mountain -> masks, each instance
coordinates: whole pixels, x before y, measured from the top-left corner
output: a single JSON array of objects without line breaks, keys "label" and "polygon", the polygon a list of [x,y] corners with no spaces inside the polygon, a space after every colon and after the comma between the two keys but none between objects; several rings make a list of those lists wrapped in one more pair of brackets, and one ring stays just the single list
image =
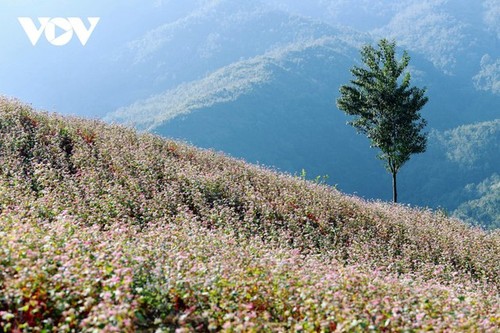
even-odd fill
[{"label": "mountain", "polygon": [[[409,1],[392,7],[382,0],[374,4],[380,9],[377,24],[371,24],[367,34],[340,26],[342,20],[335,21],[333,8],[343,8],[341,2],[316,2],[306,5],[291,1],[285,5],[270,1],[267,5],[242,5],[229,1],[212,2],[212,11],[204,10],[176,23],[158,28],[135,43],[143,66],[156,63],[166,55],[178,54],[182,42],[176,42],[175,36],[184,36],[183,30],[195,35],[184,42],[192,56],[183,54],[178,58],[193,62],[176,70],[188,69],[183,75],[183,82],[117,109],[105,118],[110,121],[132,124],[141,129],[190,142],[198,146],[220,150],[235,156],[297,174],[304,169],[309,177],[329,175],[328,182],[347,192],[370,198],[390,199],[389,179],[366,140],[344,124],[348,121],[335,106],[339,86],[351,80],[349,69],[359,62],[359,46],[368,43],[374,43],[377,37],[390,36],[410,52],[413,84],[427,87],[430,101],[422,113],[429,123],[430,141],[428,153],[416,157],[405,166],[401,175],[402,201],[407,203],[445,209],[452,212],[471,197],[464,189],[468,184],[478,184],[500,170],[492,165],[488,170],[455,172],[454,164],[450,169],[439,169],[433,166],[449,164],[445,145],[435,134],[453,130],[462,126],[497,120],[500,95],[496,94],[498,80],[496,59],[490,55],[496,52],[496,33],[482,16],[493,14],[491,7],[474,4],[467,13],[462,2],[429,1],[424,3]],[[201,60],[199,48],[209,42],[211,33],[215,33],[222,42],[217,44],[217,53],[225,56],[214,62],[212,54]],[[198,67],[211,68],[207,62],[215,66],[200,78],[195,78]],[[229,23],[231,17],[246,17],[235,28]],[[146,76],[156,77],[165,71],[156,69]],[[214,21],[218,13],[224,13],[228,20]],[[485,144],[489,155],[496,155],[494,148]],[[483,219],[475,223],[491,225],[491,220]],[[368,6],[367,2],[359,1],[359,7]],[[299,15],[302,9],[309,17]]]},{"label": "mountain", "polygon": [[124,82],[126,91],[133,94],[125,97],[139,99],[174,88],[184,83],[202,79],[209,73],[239,61],[259,56],[274,49],[293,43],[334,35],[341,35],[346,39],[351,39],[360,46],[365,39],[360,39],[359,34],[347,28],[338,28],[275,9],[259,1],[207,1],[187,15],[172,22],[165,23],[149,31],[142,36],[126,43],[119,51],[111,64],[109,73],[120,73],[125,78],[134,78]]},{"label": "mountain", "polygon": [[354,0],[350,1],[338,0],[327,1],[319,0],[311,0],[306,3],[298,0],[287,1],[271,0],[267,3],[274,7],[294,14],[303,15],[334,25],[348,26],[362,32],[368,32],[379,38],[395,38],[401,46],[421,55],[427,58],[438,68],[452,75],[459,75],[466,72],[468,76],[467,80],[478,71],[481,58],[486,55],[493,56],[498,53],[498,46],[500,14],[498,0],[486,0],[471,2],[467,0],[448,1],[444,0],[429,0],[425,1],[411,0],[394,1],[388,0]]},{"label": "mountain", "polygon": [[[367,1],[323,0],[300,1],[296,0],[243,1],[239,0],[188,0],[184,1],[132,0],[120,5],[94,0],[82,2],[34,3],[29,6],[18,2],[3,2],[0,6],[0,18],[6,25],[0,33],[0,45],[4,51],[0,56],[0,76],[11,79],[0,81],[0,91],[4,94],[23,97],[44,108],[90,116],[102,116],[110,111],[172,88],[182,83],[200,79],[207,74],[234,62],[260,55],[277,47],[307,39],[340,34],[353,35],[357,32],[374,38],[387,37],[396,38],[401,46],[429,60],[439,69],[457,77],[465,84],[470,85],[472,78],[477,87],[492,92],[498,77],[498,0],[483,0],[472,3],[467,0],[446,1],[440,0]],[[88,44],[83,48],[76,42],[61,48],[52,47],[42,40],[35,48],[31,45],[17,19],[22,16],[62,16],[101,17],[100,23]]]},{"label": "mountain", "polygon": [[[356,150],[367,151],[361,138],[349,134],[350,129],[345,126],[346,120],[340,112],[333,112],[332,88],[339,83],[339,78],[347,80],[347,73],[341,73],[340,68],[346,67],[356,50],[344,42],[335,38],[324,38],[307,42],[294,44],[251,59],[239,62],[217,71],[201,80],[185,84],[175,89],[119,110],[107,118],[111,121],[130,122],[141,128],[152,130],[159,134],[188,140],[197,146],[214,148],[251,161],[278,167],[289,172],[299,172],[303,168],[315,176],[329,174],[332,178],[331,169],[340,174],[354,171],[333,156],[358,156]],[[368,171],[359,166],[357,171],[361,175]],[[362,178],[359,186],[348,190],[362,189]],[[328,82],[326,80],[324,73],[328,73]],[[317,155],[318,149],[324,153]]]},{"label": "mountain", "polygon": [[445,148],[447,160],[453,162],[456,177],[462,180],[461,184],[467,183],[460,193],[460,198],[468,198],[457,209],[454,214],[473,224],[480,224],[491,229],[500,227],[500,208],[498,204],[500,197],[498,173],[500,162],[500,156],[496,152],[500,151],[500,120],[493,121],[458,127],[459,128],[444,133],[440,136],[441,146]]},{"label": "mountain", "polygon": [[[448,129],[455,125],[490,120],[497,112],[496,84],[499,74],[494,54],[498,51],[498,38],[488,19],[482,17],[496,17],[493,7],[479,2],[467,7],[468,1],[449,2],[440,0],[422,2],[410,0],[395,5],[392,1],[367,2],[362,0],[353,3],[314,1],[306,3],[273,1],[264,3],[258,1],[246,2],[218,0],[206,2],[191,13],[173,22],[161,25],[128,44],[116,61],[126,75],[135,79],[127,83],[135,86],[128,89],[143,97],[139,101],[174,88],[184,83],[200,80],[215,71],[240,61],[260,56],[274,50],[298,43],[324,38],[339,38],[358,48],[363,44],[372,43],[378,38],[387,37],[396,39],[400,46],[409,50],[412,56],[429,62],[434,68],[429,68],[429,64],[418,63],[419,73],[424,72],[428,76],[423,85],[435,84],[437,104],[436,111],[449,115],[442,117],[436,126],[446,123]],[[358,14],[371,12],[374,17],[385,16],[377,25],[369,29],[355,30],[342,20],[339,13],[354,9]],[[449,84],[461,95],[459,99],[446,97]],[[463,117],[450,124],[450,113]],[[353,54],[353,62],[360,58],[357,54]],[[443,79],[436,70],[447,74]],[[377,21],[372,16],[364,21]],[[470,100],[465,106],[463,100]],[[482,95],[479,91],[489,92]]]},{"label": "mountain", "polygon": [[493,175],[482,182],[478,184],[468,184],[465,189],[467,194],[471,195],[473,198],[463,203],[454,211],[454,215],[471,224],[481,224],[483,227],[491,229],[496,229],[500,228],[500,176],[495,172]]},{"label": "mountain", "polygon": [[[466,126],[498,120],[499,93],[498,0],[457,1],[319,0],[304,1],[294,0],[245,1],[239,0],[188,0],[184,1],[132,0],[118,6],[107,2],[91,1],[81,2],[37,2],[29,6],[18,2],[5,2],[0,5],[0,18],[6,27],[0,33],[0,93],[17,96],[41,108],[88,117],[104,117],[119,122],[134,123],[141,129],[184,140],[206,148],[210,147],[253,162],[258,162],[294,174],[305,172],[308,178],[329,175],[328,182],[342,190],[369,198],[390,199],[390,180],[364,138],[345,125],[346,119],[335,106],[339,86],[350,81],[349,69],[359,62],[359,48],[382,37],[395,38],[401,50],[406,49],[412,57],[410,70],[414,84],[427,87],[430,101],[422,113],[429,122],[428,130],[431,134],[428,152],[421,156],[415,156],[402,170],[400,182],[403,202],[443,209],[453,214],[459,206],[482,196],[481,191],[471,190],[500,172],[497,168],[467,170],[450,160],[438,136],[433,135]],[[84,49],[76,40],[64,47],[53,47],[43,38],[36,47],[32,46],[16,18],[20,16],[98,16],[102,19]],[[484,218],[477,224],[492,224],[491,219]],[[491,216],[465,209],[475,216]]]},{"label": "mountain", "polygon": [[[201,80],[183,84],[173,89],[121,109],[109,116],[108,120],[133,124],[139,128],[153,131],[161,135],[187,140],[195,145],[224,151],[234,156],[242,157],[249,161],[277,167],[291,173],[300,173],[304,168],[311,178],[328,174],[330,184],[337,184],[342,190],[372,198],[384,198],[388,200],[390,195],[389,178],[366,141],[345,124],[347,120],[333,105],[337,94],[331,87],[338,87],[350,79],[347,72],[340,70],[352,66],[352,60],[358,51],[353,45],[334,36],[289,45],[251,59],[235,63],[214,72]],[[498,140],[498,121],[494,121],[488,126],[473,126],[476,140],[454,130],[432,131],[429,151],[409,162],[401,174],[402,200],[418,205],[442,207],[452,212],[470,196],[463,191],[469,183],[481,181],[499,170],[493,159],[498,147],[491,143]],[[440,106],[439,96],[464,94],[450,79],[424,60],[416,58],[414,67],[416,82],[431,83],[429,90],[431,101],[424,113],[431,126],[439,128],[452,110]],[[452,149],[464,149],[471,146],[460,162],[449,158]],[[447,126],[471,120],[471,110],[448,121]],[[476,165],[476,171],[457,167],[466,160]],[[484,119],[492,116],[490,112],[477,112],[474,119]],[[470,92],[468,100],[476,100],[472,107],[485,101]],[[453,141],[444,137],[469,138],[467,142]],[[478,223],[492,225],[492,220],[483,218]],[[495,110],[493,104],[486,110]],[[441,82],[449,82],[444,88]]]},{"label": "mountain", "polygon": [[[129,122],[141,129],[151,130],[180,115],[185,115],[197,110],[208,108],[214,105],[234,102],[246,95],[255,95],[257,90],[266,90],[274,85],[282,84],[275,89],[280,93],[276,96],[281,99],[293,97],[300,88],[293,85],[285,86],[283,81],[293,79],[292,83],[301,84],[307,88],[311,86],[325,90],[331,89],[328,82],[318,80],[322,66],[329,66],[325,69],[341,68],[351,61],[355,51],[353,46],[341,39],[333,37],[324,37],[319,39],[312,39],[287,45],[249,59],[236,62],[211,73],[202,79],[185,83],[165,92],[137,102],[131,106],[122,108],[107,117],[111,121]],[[267,98],[261,101],[278,104],[278,101],[271,101]],[[336,75],[332,75],[332,80],[336,79]],[[320,58],[322,64],[317,64]]]},{"label": "mountain", "polygon": [[500,282],[500,234],[470,227],[443,214],[346,196],[331,187],[245,163],[214,152],[102,122],[37,112],[18,101],[0,98],[0,328],[4,331],[42,330],[53,331],[172,331],[178,329],[189,331],[230,330],[282,331],[407,330],[494,331],[498,326],[498,290]]}]

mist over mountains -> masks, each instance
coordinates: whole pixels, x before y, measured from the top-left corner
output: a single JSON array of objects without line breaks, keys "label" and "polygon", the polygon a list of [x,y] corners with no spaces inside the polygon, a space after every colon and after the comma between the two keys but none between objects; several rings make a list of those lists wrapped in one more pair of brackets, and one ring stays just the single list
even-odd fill
[{"label": "mist over mountains", "polygon": [[[414,157],[402,170],[400,180],[402,202],[441,208],[473,223],[495,225],[499,219],[498,155],[500,100],[500,1],[419,1],[315,0],[306,2],[297,0],[245,1],[224,0],[210,1],[184,1],[131,1],[123,8],[114,10],[105,4],[96,6],[104,18],[88,48],[81,52],[74,49],[28,53],[24,62],[30,63],[30,57],[54,55],[67,59],[57,66],[28,65],[42,77],[50,72],[50,88],[28,80],[15,84],[19,88],[7,90],[0,84],[0,90],[32,102],[61,112],[104,117],[109,121],[131,124],[140,129],[187,141],[201,147],[217,149],[255,163],[262,163],[293,174],[305,170],[309,179],[328,174],[328,182],[346,192],[377,199],[390,199],[389,177],[366,139],[344,123],[348,120],[335,106],[339,87],[350,79],[349,69],[359,62],[359,47],[383,37],[392,38],[411,55],[412,84],[427,87],[430,100],[422,114],[429,122],[429,148],[427,153]],[[1,73],[11,76],[20,68],[0,67]],[[66,85],[68,73],[80,84]],[[473,144],[474,148],[461,150],[457,158],[457,148]],[[64,94],[55,93],[64,86]]]}]

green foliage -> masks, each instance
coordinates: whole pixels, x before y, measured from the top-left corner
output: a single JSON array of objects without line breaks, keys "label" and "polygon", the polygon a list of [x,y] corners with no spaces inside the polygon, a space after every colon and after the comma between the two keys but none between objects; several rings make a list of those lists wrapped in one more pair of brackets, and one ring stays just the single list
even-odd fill
[{"label": "green foliage", "polygon": [[[121,117],[116,113],[108,118],[120,122],[137,124],[138,128],[154,128],[154,132],[168,138],[179,138],[200,147],[212,148],[254,163],[272,166],[299,176],[303,167],[311,180],[317,175],[330,174],[329,184],[336,184],[344,191],[368,198],[390,199],[389,191],[384,189],[387,180],[378,160],[370,157],[374,154],[363,137],[344,124],[346,118],[342,112],[331,112],[332,88],[348,82],[353,59],[359,54],[358,45],[370,42],[367,36],[355,36],[347,43],[346,34],[329,33],[323,38],[300,41],[278,47],[265,55],[242,60],[209,74],[200,80],[192,81],[122,109]],[[433,151],[437,145],[447,148],[447,140],[437,142],[437,138],[429,135],[427,153],[412,156],[398,174],[398,187],[401,191],[400,201],[418,206],[445,207],[451,212],[462,203],[471,199],[461,192],[468,183],[477,184],[491,175],[492,171],[485,171],[483,167],[497,156],[494,137],[486,134],[477,136],[469,151],[481,153],[474,155],[474,170],[458,170],[457,165],[447,160],[446,153]],[[463,65],[456,66],[460,76],[443,75],[430,64],[423,60],[432,50],[426,48],[412,56],[409,67],[412,85],[428,85],[431,103],[427,103],[423,114],[431,127],[445,135],[444,130],[482,120],[495,118],[500,99],[494,96],[474,91],[470,84],[471,76],[478,68],[478,63],[460,56],[470,67],[463,78]],[[424,40],[436,52],[454,52],[433,46],[443,45],[439,40],[430,38]],[[406,48],[413,44],[400,38],[396,40]],[[418,27],[408,27],[410,32],[412,28],[435,29],[419,22]],[[465,148],[468,141],[463,140],[452,145]],[[405,21],[401,19],[396,30],[400,29]],[[412,34],[418,43],[420,34]],[[325,161],[324,155],[333,157]],[[223,97],[232,97],[230,102]]]},{"label": "green foliage", "polygon": [[489,172],[498,170],[497,167],[500,163],[500,154],[493,153],[500,151],[500,119],[496,119],[491,121],[465,125],[437,134],[436,138],[438,142],[446,151],[446,158],[451,161],[459,165],[461,168],[469,170],[483,170]]},{"label": "green foliage", "polygon": [[490,229],[492,230],[500,228],[500,176],[496,173],[478,185],[471,184],[465,188],[467,192],[472,192],[473,198],[463,203],[454,211],[454,215],[473,225],[479,225],[486,229]]},{"label": "green foliage", "polygon": [[[395,176],[403,165],[409,160],[411,155],[424,152],[427,144],[427,136],[421,133],[426,124],[419,113],[428,100],[425,96],[425,90],[410,86],[410,73],[405,71],[411,59],[405,51],[400,61],[396,60],[395,53],[396,44],[383,39],[378,43],[378,50],[369,45],[362,48],[361,52],[362,60],[366,67],[354,66],[351,71],[355,78],[351,81],[351,85],[343,85],[340,89],[341,96],[337,100],[337,107],[347,114],[356,117],[349,123],[361,133],[368,137],[372,146],[381,150],[379,158],[385,161],[386,169]],[[398,198],[395,192],[394,201]]]},{"label": "green foliage", "polygon": [[495,209],[499,205],[495,203],[495,197],[499,195],[494,186],[486,186],[498,173],[498,165],[500,165],[499,145],[500,141],[500,119],[466,125],[444,131],[432,130],[429,136],[429,145],[425,155],[417,156],[404,171],[406,176],[401,184],[404,188],[411,189],[405,192],[405,199],[418,205],[422,206],[443,207],[452,215],[474,225],[480,225],[488,229],[494,229],[498,219]]}]

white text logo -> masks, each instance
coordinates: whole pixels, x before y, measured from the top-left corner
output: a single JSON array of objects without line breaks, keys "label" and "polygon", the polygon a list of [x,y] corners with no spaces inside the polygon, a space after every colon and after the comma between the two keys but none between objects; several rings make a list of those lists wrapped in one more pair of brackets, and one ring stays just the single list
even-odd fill
[{"label": "white text logo", "polygon": [[85,25],[82,19],[77,17],[60,18],[40,17],[38,19],[39,26],[37,27],[31,18],[27,17],[19,17],[18,19],[32,44],[35,46],[44,32],[48,42],[55,46],[62,46],[68,44],[72,39],[75,33],[83,46],[85,46],[98,23],[100,19],[99,17],[91,17],[87,18],[89,25],[88,29]]}]

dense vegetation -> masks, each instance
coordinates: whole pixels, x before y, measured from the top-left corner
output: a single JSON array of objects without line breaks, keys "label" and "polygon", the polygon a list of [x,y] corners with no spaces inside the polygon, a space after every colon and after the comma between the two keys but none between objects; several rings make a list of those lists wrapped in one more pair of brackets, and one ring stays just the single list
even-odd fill
[{"label": "dense vegetation", "polygon": [[[341,85],[349,80],[348,68],[353,65],[351,59],[360,53],[352,45],[335,36],[293,44],[251,59],[242,61],[219,70],[198,81],[191,82],[120,110],[109,116],[109,120],[134,123],[141,129],[151,129],[164,136],[183,139],[201,147],[211,147],[248,161],[274,166],[291,173],[300,173],[303,168],[311,178],[321,175],[329,175],[329,183],[349,193],[356,193],[364,197],[390,199],[390,178],[386,176],[364,138],[344,125],[348,119],[334,109],[335,93]],[[415,156],[402,170],[399,179],[401,202],[436,208],[440,207],[452,213],[465,203],[479,198],[479,192],[466,190],[467,186],[475,186],[499,172],[498,148],[500,123],[495,117],[496,104],[490,99],[464,92],[458,81],[439,75],[427,67],[429,81],[418,79],[418,75],[412,75],[418,84],[429,86],[429,102],[422,114],[429,121],[430,133],[427,153]],[[483,205],[470,215],[470,210],[460,215],[472,223],[494,228],[495,223],[494,206],[488,212],[481,212]],[[456,125],[469,121],[473,109],[478,110],[474,114],[490,120],[461,126]],[[459,94],[469,102],[442,99]],[[488,192],[490,198],[499,197],[498,192]],[[424,62],[417,56],[413,58],[419,65]]]},{"label": "dense vegetation", "polygon": [[[495,173],[494,175],[488,178],[479,184],[470,184],[463,190],[473,198],[463,203],[454,211],[454,215],[473,225],[480,225],[487,229],[500,229],[500,176]],[[484,221],[482,224],[477,221]]]},{"label": "dense vegetation", "polygon": [[[405,0],[400,2],[355,0],[268,1],[237,4],[233,1],[208,0],[179,19],[159,26],[130,43],[119,62],[117,73],[128,73],[130,79],[119,80],[137,88],[125,90],[119,85],[120,93],[126,95],[119,109],[108,118],[115,121],[135,123],[140,129],[148,128],[165,137],[187,140],[197,146],[216,149],[246,160],[276,167],[291,173],[300,173],[304,168],[309,176],[329,175],[328,182],[347,192],[369,198],[390,200],[390,178],[386,176],[363,139],[344,129],[347,118],[335,115],[335,103],[339,87],[350,79],[348,69],[360,64],[359,48],[380,38],[392,38],[412,55],[411,73],[413,85],[428,88],[429,102],[421,114],[428,122],[428,129],[443,133],[459,127],[497,119],[500,100],[498,85],[498,28],[495,1],[479,1]],[[480,192],[467,190],[466,186],[477,186],[500,170],[465,170],[448,158],[447,147],[435,136],[430,136],[429,150],[436,148],[437,152],[414,156],[405,166],[398,178],[400,202],[445,209],[452,214],[462,205],[479,198]],[[475,205],[475,210],[463,209],[461,215],[472,223],[492,227],[495,221],[486,205]],[[495,138],[486,130],[482,136],[486,141],[478,145],[481,152],[491,147],[488,141]],[[172,10],[182,3],[170,2],[161,9]],[[498,150],[489,150],[488,156],[498,156]],[[185,7],[194,1],[184,1]]]},{"label": "dense vegetation", "polygon": [[370,147],[379,149],[378,158],[384,161],[385,169],[392,174],[393,196],[393,202],[397,202],[397,175],[403,165],[410,160],[411,155],[423,153],[427,148],[427,133],[423,132],[427,122],[421,115],[420,111],[429,100],[425,95],[426,90],[411,85],[411,75],[407,68],[411,58],[405,50],[400,61],[396,57],[396,42],[381,38],[376,48],[370,45],[364,46],[361,50],[361,58],[364,63],[363,67],[354,66],[350,71],[354,77],[349,84],[340,87],[340,96],[337,100],[337,107],[348,115],[355,117],[349,123],[360,133],[365,134],[370,141]]},{"label": "dense vegetation", "polygon": [[227,330],[357,331],[361,330],[410,331],[415,330],[494,331],[499,328],[500,234],[467,227],[461,222],[429,211],[347,197],[329,187],[246,164],[220,155],[124,128],[91,121],[39,113],[16,101],[0,99],[0,328],[7,331],[59,330],[106,331],[163,330],[198,331]]},{"label": "dense vegetation", "polygon": [[[36,105],[66,113],[100,117],[121,107],[123,121],[134,121],[145,127],[154,127],[159,134],[183,139],[201,147],[210,147],[247,160],[273,166],[292,173],[305,169],[310,177],[329,174],[329,182],[347,192],[370,198],[389,199],[389,181],[363,140],[344,128],[346,119],[334,116],[334,103],[339,86],[349,80],[348,69],[359,63],[359,47],[380,38],[393,38],[412,55],[412,76],[417,86],[427,86],[430,100],[422,115],[429,121],[428,127],[443,132],[459,126],[498,119],[499,91],[498,9],[497,0],[468,1],[419,0],[389,1],[343,0],[273,1],[195,0],[173,1],[131,0],[119,10],[107,2],[66,2],[57,5],[57,11],[73,12],[86,11],[107,18],[105,26],[94,34],[83,52],[75,52],[74,48],[34,48],[25,36],[9,33],[20,28],[16,17],[28,15],[18,2],[3,2],[0,18],[6,25],[0,33],[3,47],[0,69],[0,81],[0,92],[28,100]],[[452,162],[448,164],[446,152],[433,158],[408,161],[398,180],[401,187],[400,201],[414,205],[440,206],[452,213],[468,201],[479,199],[480,191],[467,191],[465,187],[477,186],[494,174],[483,172],[480,177],[457,170]],[[467,220],[491,226],[491,214],[466,209]],[[53,2],[40,2],[40,7],[32,8],[34,18],[37,11],[52,12]],[[428,173],[437,164],[445,166],[436,172]],[[42,35],[42,44],[49,45]],[[68,85],[68,76],[75,79]],[[499,155],[494,149],[489,155]]]},{"label": "dense vegetation", "polygon": [[441,147],[445,152],[447,166],[442,162],[437,164],[449,170],[451,174],[462,180],[461,189],[456,194],[463,201],[454,212],[455,215],[472,224],[478,224],[490,229],[500,228],[500,180],[499,176],[500,155],[496,152],[500,151],[500,118],[496,120],[463,126],[435,135]]}]

